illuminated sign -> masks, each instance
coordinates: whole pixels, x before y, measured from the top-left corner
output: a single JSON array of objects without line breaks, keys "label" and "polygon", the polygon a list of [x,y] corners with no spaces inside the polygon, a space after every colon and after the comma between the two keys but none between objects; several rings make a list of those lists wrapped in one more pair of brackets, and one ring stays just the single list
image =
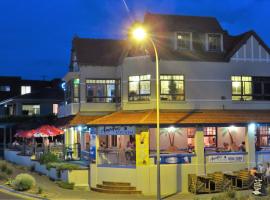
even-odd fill
[{"label": "illuminated sign", "polygon": [[103,127],[98,127],[98,135],[132,135],[136,134],[136,127],[134,126],[101,126]]},{"label": "illuminated sign", "polygon": [[224,163],[239,162],[244,162],[244,155],[210,155],[212,156],[208,156],[208,161],[212,163]]}]

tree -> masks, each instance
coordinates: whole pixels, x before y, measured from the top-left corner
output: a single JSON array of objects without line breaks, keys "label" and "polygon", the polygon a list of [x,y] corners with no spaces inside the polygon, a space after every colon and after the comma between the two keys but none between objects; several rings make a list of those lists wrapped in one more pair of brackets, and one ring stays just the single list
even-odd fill
[{"label": "tree", "polygon": [[176,84],[174,80],[170,80],[169,84],[168,88],[169,86],[169,93],[172,97],[172,100],[176,100],[177,89]]}]

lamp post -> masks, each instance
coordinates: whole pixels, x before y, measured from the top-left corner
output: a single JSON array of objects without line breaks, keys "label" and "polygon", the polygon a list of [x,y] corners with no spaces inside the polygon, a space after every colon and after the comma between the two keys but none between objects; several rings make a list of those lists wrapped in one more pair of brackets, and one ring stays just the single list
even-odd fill
[{"label": "lamp post", "polygon": [[153,47],[155,55],[156,69],[156,155],[157,175],[157,200],[160,200],[161,198],[160,178],[160,118],[159,99],[159,63],[158,52],[155,44],[153,40],[147,33],[145,29],[141,26],[136,26],[132,31],[132,37],[136,40],[141,42],[142,41],[146,39],[149,39]]}]

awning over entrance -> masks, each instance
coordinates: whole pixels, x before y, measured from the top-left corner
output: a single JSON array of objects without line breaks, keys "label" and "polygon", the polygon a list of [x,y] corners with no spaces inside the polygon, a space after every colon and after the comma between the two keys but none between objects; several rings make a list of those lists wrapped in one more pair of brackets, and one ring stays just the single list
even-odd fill
[{"label": "awning over entrance", "polygon": [[[255,123],[270,123],[270,111],[260,110],[253,110],[249,111],[245,110],[195,110],[191,111],[160,111],[160,124],[178,124],[185,125],[196,124],[246,124],[254,122]],[[89,120],[87,124],[92,125],[127,125],[131,124],[142,125],[150,125],[156,123],[156,111],[152,110],[147,110],[145,111],[123,111],[115,112],[111,114],[93,120]]]},{"label": "awning over entrance", "polygon": [[84,125],[91,121],[92,121],[101,117],[103,117],[102,115],[97,116],[91,115],[83,115],[79,113],[78,114],[71,116],[60,118],[59,117],[54,125],[58,127],[67,127],[71,126]]}]

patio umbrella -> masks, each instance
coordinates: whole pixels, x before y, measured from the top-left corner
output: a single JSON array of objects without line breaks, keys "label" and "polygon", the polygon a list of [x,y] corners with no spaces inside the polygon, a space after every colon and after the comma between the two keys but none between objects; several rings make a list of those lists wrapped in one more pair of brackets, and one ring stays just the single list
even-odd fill
[{"label": "patio umbrella", "polygon": [[35,130],[24,130],[26,131],[21,130],[19,131],[15,134],[15,137],[24,138],[32,138],[35,132]]},{"label": "patio umbrella", "polygon": [[38,133],[36,136],[45,137],[54,137],[60,135],[64,133],[64,131],[53,126],[48,125],[44,125],[42,126],[35,131]]}]

